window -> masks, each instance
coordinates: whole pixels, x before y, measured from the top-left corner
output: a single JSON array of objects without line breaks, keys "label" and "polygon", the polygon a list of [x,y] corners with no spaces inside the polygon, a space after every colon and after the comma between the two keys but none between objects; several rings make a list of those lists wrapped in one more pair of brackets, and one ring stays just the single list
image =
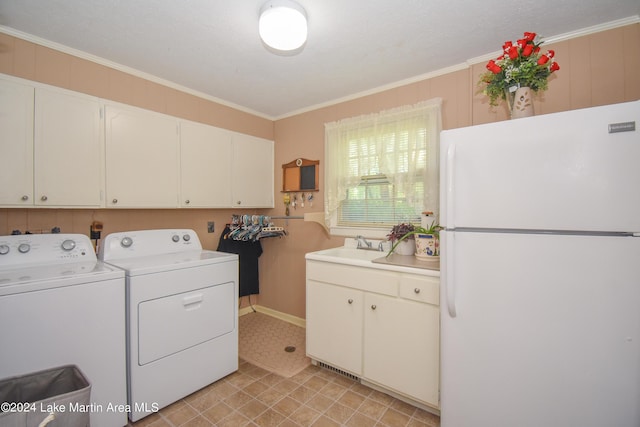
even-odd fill
[{"label": "window", "polygon": [[440,98],[379,113],[325,124],[325,215],[328,223],[333,227],[366,228],[382,228],[386,230],[400,222],[419,222],[421,212],[427,210],[438,212],[438,143],[440,127]]}]

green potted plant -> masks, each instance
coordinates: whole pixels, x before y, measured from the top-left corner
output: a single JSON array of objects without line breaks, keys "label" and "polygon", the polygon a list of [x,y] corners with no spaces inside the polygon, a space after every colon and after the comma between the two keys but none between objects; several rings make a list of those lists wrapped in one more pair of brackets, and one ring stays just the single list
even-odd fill
[{"label": "green potted plant", "polygon": [[415,245],[413,241],[414,237],[411,233],[415,230],[415,226],[410,223],[402,223],[397,225],[393,226],[390,233],[387,235],[387,239],[392,242],[392,248],[389,253],[394,251],[400,255],[413,255],[415,250]]},{"label": "green potted plant", "polygon": [[[432,254],[428,255],[423,255],[428,257],[433,256],[439,256],[439,233],[443,228],[434,220],[428,228],[417,226],[410,224],[401,224],[393,228],[391,233],[388,235],[389,240],[395,241],[388,253],[387,257],[392,254],[401,243],[407,240],[416,240],[415,246],[416,250],[416,256],[421,257],[422,248],[418,249],[419,243],[425,243],[415,239],[433,239],[433,245],[430,246]],[[389,236],[399,236],[397,239],[393,239]],[[404,232],[401,236],[399,232]]]}]

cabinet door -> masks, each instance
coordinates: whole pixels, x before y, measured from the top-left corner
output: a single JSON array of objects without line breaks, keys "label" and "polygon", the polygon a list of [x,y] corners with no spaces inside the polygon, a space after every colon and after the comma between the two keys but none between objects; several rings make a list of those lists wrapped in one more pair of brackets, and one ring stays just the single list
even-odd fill
[{"label": "cabinet door", "polygon": [[439,378],[439,308],[434,305],[415,302],[374,294],[366,294],[364,312],[364,355],[363,377],[374,382],[436,407],[438,406]]},{"label": "cabinet door", "polygon": [[308,356],[359,376],[362,372],[362,327],[363,292],[356,290],[314,281],[307,279],[306,296],[306,348]]},{"label": "cabinet door", "polygon": [[243,208],[274,208],[274,150],[273,141],[242,134],[233,133],[233,152],[232,171],[233,191],[232,195],[234,207]]},{"label": "cabinet door", "polygon": [[196,208],[209,207],[231,207],[231,185],[232,133],[226,130],[193,122],[182,122],[180,136],[181,166],[181,181],[180,202],[182,207],[192,207]]},{"label": "cabinet door", "polygon": [[0,79],[0,183],[0,205],[9,206],[29,206],[33,204],[33,128],[34,88],[17,82]]},{"label": "cabinet door", "polygon": [[35,107],[35,138],[34,151],[35,185],[34,190],[35,204],[43,206],[100,207],[103,202],[103,137],[101,113],[101,104],[96,99],[66,92],[36,88]]},{"label": "cabinet door", "polygon": [[168,116],[143,110],[106,105],[106,206],[117,208],[174,208],[178,206],[179,142],[177,120]]}]

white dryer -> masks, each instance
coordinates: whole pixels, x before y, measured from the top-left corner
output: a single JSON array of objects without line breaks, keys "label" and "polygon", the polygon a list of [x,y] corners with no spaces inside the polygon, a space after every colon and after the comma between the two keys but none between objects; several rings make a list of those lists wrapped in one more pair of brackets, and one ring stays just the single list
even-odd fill
[{"label": "white dryer", "polygon": [[194,230],[181,229],[176,230],[152,230],[121,232],[108,235],[102,243],[99,253],[102,260],[125,271],[127,310],[127,336],[128,398],[131,409],[130,420],[136,421],[237,370],[238,366],[238,255],[204,250]]},{"label": "white dryer", "polygon": [[91,383],[91,404],[86,408],[64,408],[68,410],[88,410],[92,427],[113,427],[126,425],[125,308],[125,284],[123,272],[97,260],[94,250],[88,237],[80,234],[39,234],[35,235],[0,236],[0,379],[70,364],[77,365]]}]

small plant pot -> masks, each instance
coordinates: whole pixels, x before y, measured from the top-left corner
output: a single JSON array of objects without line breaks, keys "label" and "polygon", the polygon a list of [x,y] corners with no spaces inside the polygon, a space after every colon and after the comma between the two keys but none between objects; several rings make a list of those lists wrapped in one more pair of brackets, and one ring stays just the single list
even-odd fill
[{"label": "small plant pot", "polygon": [[439,256],[439,240],[436,235],[430,234],[415,234],[415,256],[419,258],[428,259],[433,259]]},{"label": "small plant pot", "polygon": [[414,242],[413,241],[413,240],[408,239],[406,240],[400,241],[398,245],[395,248],[393,252],[397,254],[398,255],[414,255],[416,247]]}]

